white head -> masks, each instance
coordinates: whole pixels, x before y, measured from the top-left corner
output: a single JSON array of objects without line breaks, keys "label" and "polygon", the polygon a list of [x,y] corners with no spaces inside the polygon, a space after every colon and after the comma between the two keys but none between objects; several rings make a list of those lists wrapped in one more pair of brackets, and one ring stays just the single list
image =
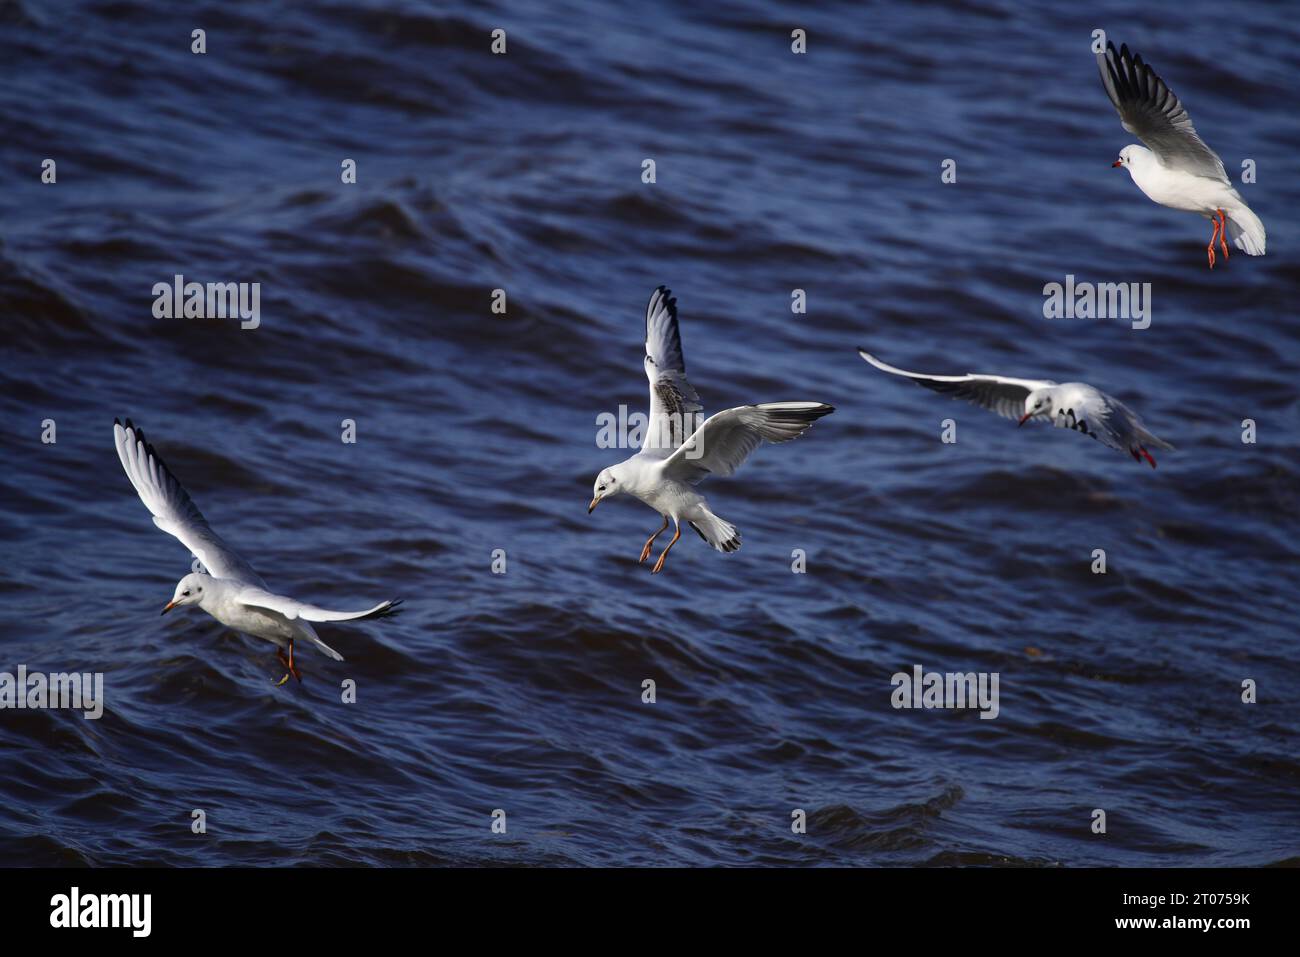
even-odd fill
[{"label": "white head", "polygon": [[1118,159],[1112,163],[1112,168],[1120,167],[1127,168],[1132,172],[1132,168],[1136,165],[1142,165],[1151,152],[1144,147],[1134,144],[1126,145],[1120,152]]},{"label": "white head", "polygon": [[1042,414],[1052,415],[1053,411],[1053,390],[1049,388],[1042,388],[1031,391],[1024,400],[1024,413],[1018,422],[1021,426],[1032,417]]},{"label": "white head", "polygon": [[625,491],[626,476],[621,463],[603,470],[597,477],[593,486],[593,497],[589,505],[589,515],[603,499],[613,496]]},{"label": "white head", "polygon": [[212,578],[206,574],[198,573],[191,573],[182,578],[177,584],[173,598],[163,609],[161,614],[165,614],[174,607],[186,605],[200,604],[210,594]]}]

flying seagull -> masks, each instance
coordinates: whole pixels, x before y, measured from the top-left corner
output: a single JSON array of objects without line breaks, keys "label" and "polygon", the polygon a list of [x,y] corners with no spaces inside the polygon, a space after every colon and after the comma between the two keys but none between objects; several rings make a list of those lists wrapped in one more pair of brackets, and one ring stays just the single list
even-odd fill
[{"label": "flying seagull", "polygon": [[1110,448],[1129,452],[1139,463],[1144,457],[1154,469],[1157,463],[1146,446],[1167,450],[1175,448],[1146,430],[1138,416],[1115,398],[1087,384],[1075,382],[1059,384],[1048,380],[1031,380],[989,375],[934,376],[905,371],[885,363],[859,347],[859,354],[866,361],[882,371],[907,378],[926,388],[977,404],[1006,418],[1018,419],[1021,426],[1027,421],[1049,421],[1059,428],[1070,428],[1092,437]]},{"label": "flying seagull", "polygon": [[1138,136],[1147,146],[1125,145],[1112,167],[1127,167],[1134,182],[1152,201],[1171,208],[1198,213],[1214,223],[1212,237],[1206,251],[1210,269],[1215,265],[1215,243],[1220,243],[1225,259],[1230,258],[1224,233],[1231,235],[1236,246],[1251,256],[1264,255],[1266,238],[1264,226],[1230,182],[1220,157],[1201,140],[1181,102],[1150,66],[1123,44],[1118,52],[1110,41],[1105,51],[1096,55],[1102,82],[1127,131]]},{"label": "flying seagull", "polygon": [[292,675],[301,683],[302,677],[294,661],[295,640],[308,641],[328,657],[342,662],[343,657],[320,639],[310,623],[360,620],[390,616],[401,601],[385,601],[367,610],[353,612],[331,611],[271,592],[253,568],[214,533],[194,503],[139,428],[128,419],[123,423],[115,419],[114,434],[117,451],[126,474],[159,528],[180,540],[211,574],[192,573],[179,580],[172,599],[162,609],[163,615],[176,606],[197,605],[227,627],[276,643],[277,655],[287,671],[276,685],[281,687]]},{"label": "flying seagull", "polygon": [[734,526],[715,515],[694,487],[710,475],[731,476],[763,442],[782,443],[800,436],[819,418],[834,411],[831,406],[815,402],[776,402],[742,406],[719,412],[695,426],[703,412],[698,395],[686,378],[675,299],[666,287],[660,285],[649,299],[646,316],[645,368],[650,386],[650,411],[642,450],[624,461],[602,471],[595,480],[589,514],[603,500],[622,493],[630,494],[656,510],[663,517],[663,525],[647,539],[637,563],[646,562],[656,538],[673,522],[676,532],[653,566],[652,573],[661,572],[668,552],[681,536],[681,522],[686,521],[712,548],[730,553],[741,547],[740,535]]}]

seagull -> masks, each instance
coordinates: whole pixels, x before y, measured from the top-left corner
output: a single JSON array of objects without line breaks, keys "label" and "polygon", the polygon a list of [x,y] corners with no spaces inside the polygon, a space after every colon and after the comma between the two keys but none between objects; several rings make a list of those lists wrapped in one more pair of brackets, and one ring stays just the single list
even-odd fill
[{"label": "seagull", "polygon": [[1149,432],[1135,413],[1113,397],[1085,383],[1073,382],[1058,384],[1049,380],[1031,380],[989,375],[935,376],[905,371],[891,366],[859,347],[859,355],[874,367],[891,374],[905,377],[924,387],[975,403],[1006,418],[1018,419],[1021,426],[1030,420],[1052,422],[1057,428],[1069,428],[1090,436],[1112,449],[1129,452],[1139,464],[1143,458],[1155,469],[1157,463],[1146,446],[1173,451],[1173,446]]},{"label": "seagull", "polygon": [[681,522],[685,521],[712,547],[727,554],[740,548],[740,534],[734,526],[713,514],[704,497],[693,488],[709,475],[731,476],[765,440],[774,444],[789,441],[804,433],[816,420],[835,411],[830,405],[814,402],[775,402],[735,407],[710,416],[695,428],[703,409],[695,390],[687,380],[678,324],[676,300],[665,286],[657,287],[647,305],[644,367],[649,380],[650,409],[642,451],[602,471],[595,480],[589,515],[603,499],[627,492],[659,512],[664,524],[649,537],[637,563],[646,562],[656,538],[673,522],[676,532],[653,566],[652,575],[661,572],[667,555],[681,535]]},{"label": "seagull", "polygon": [[360,620],[392,616],[401,601],[385,601],[367,610],[353,612],[331,611],[271,592],[253,568],[214,533],[190,497],[137,426],[128,419],[123,423],[115,418],[114,433],[117,451],[126,474],[159,528],[180,540],[211,574],[197,572],[186,575],[178,582],[172,599],[162,608],[163,615],[176,606],[197,605],[227,627],[276,643],[277,655],[287,671],[275,686],[283,686],[292,674],[301,683],[302,677],[294,661],[295,641],[309,641],[328,657],[342,662],[343,657],[320,639],[310,623]]},{"label": "seagull", "polygon": [[1214,268],[1216,241],[1221,246],[1225,260],[1230,257],[1224,233],[1232,236],[1236,246],[1252,256],[1264,256],[1266,239],[1264,226],[1230,183],[1220,157],[1201,140],[1181,102],[1149,65],[1123,45],[1118,52],[1110,41],[1105,51],[1096,54],[1102,82],[1127,131],[1138,136],[1147,146],[1125,145],[1112,167],[1127,168],[1135,184],[1154,202],[1171,208],[1198,213],[1214,222],[1212,237],[1206,251],[1210,269]]}]

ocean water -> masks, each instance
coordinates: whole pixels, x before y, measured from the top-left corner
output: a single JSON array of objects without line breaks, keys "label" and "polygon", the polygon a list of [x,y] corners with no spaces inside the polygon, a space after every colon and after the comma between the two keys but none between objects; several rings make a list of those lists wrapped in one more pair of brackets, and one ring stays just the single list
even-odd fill
[{"label": "ocean water", "polygon": [[[8,865],[1264,865],[1297,861],[1297,613],[1300,334],[1297,267],[1300,29],[1286,7],[1203,2],[829,4],[349,3],[178,4],[12,0],[0,5],[0,313],[4,322],[0,495],[0,672],[102,672],[105,711],[0,709],[0,863]],[[757,400],[810,399],[838,409],[791,446],[761,449],[738,476],[702,485],[715,510],[742,530],[744,548],[724,557],[687,532],[657,577],[635,559],[657,516],[627,498],[586,513],[593,476],[627,452],[597,447],[598,416],[644,410],[644,302],[661,282],[678,296],[687,366],[709,412]],[[140,423],[212,524],[278,591],[346,609],[400,595],[406,612],[389,621],[319,629],[345,663],[302,652],[305,683],[277,688],[274,649],[193,611],[158,617],[190,556],[153,526],[116,460],[111,425],[119,415]],[[1112,160],[1132,140],[1103,94],[1090,44],[1096,28],[1140,51],[1170,84],[1236,181],[1252,159],[1257,182],[1238,187],[1269,229],[1269,255],[1205,265],[1209,222],[1150,204]],[[1152,470],[1071,432],[1015,424],[875,372],[856,356],[860,345],[905,368],[1088,381],[1119,397],[1176,447]],[[260,283],[260,322],[154,317],[154,286],[179,274],[192,281]],[[998,673],[999,713],[892,708],[893,674],[924,671]],[[1043,318],[1045,284],[1079,281],[1149,284],[1150,321]],[[807,30],[807,53],[791,52],[793,29]]]}]

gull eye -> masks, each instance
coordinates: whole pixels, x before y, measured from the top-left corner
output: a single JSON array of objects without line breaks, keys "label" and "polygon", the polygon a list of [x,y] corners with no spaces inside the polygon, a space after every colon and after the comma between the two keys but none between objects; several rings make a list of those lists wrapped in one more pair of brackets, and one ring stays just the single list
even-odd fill
[{"label": "gull eye", "polygon": [[190,595],[190,591],[189,590],[185,590],[187,591],[183,592],[183,596],[188,596]]}]

